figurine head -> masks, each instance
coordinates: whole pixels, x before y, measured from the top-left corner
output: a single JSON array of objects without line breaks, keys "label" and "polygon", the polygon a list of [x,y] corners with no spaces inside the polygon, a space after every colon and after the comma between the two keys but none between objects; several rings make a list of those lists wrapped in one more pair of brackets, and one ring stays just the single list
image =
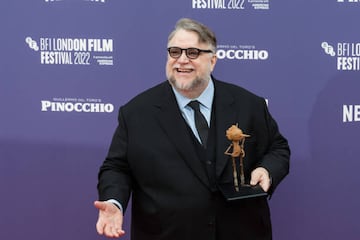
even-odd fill
[{"label": "figurine head", "polygon": [[241,129],[239,129],[236,125],[232,125],[231,127],[226,130],[226,135],[229,140],[234,141],[239,141],[245,138],[246,137],[250,137],[250,135],[244,134]]}]

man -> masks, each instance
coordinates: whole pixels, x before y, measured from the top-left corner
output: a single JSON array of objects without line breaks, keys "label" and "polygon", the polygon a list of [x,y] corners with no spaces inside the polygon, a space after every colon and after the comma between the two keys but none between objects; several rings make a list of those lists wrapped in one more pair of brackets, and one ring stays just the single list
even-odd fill
[{"label": "man", "polygon": [[[246,180],[252,185],[259,184],[264,191],[271,195],[279,183],[288,173],[290,152],[287,141],[279,132],[277,125],[269,113],[264,100],[240,87],[216,80],[211,74],[216,64],[216,38],[213,32],[202,24],[190,19],[180,19],[168,39],[168,55],[166,70],[168,80],[142,93],[120,108],[117,127],[106,159],[100,169],[98,186],[99,200],[94,203],[99,210],[99,218],[96,226],[98,233],[110,237],[122,237],[125,233],[122,228],[124,212],[132,193],[131,238],[135,240],[200,240],[242,240],[271,239],[271,230],[270,215],[266,197],[258,197],[228,202],[218,189],[221,184],[234,182],[231,162],[228,155],[224,154],[230,142],[226,137],[226,130],[233,125],[237,125],[245,133],[250,135],[245,142],[244,168]],[[205,117],[209,128],[205,138],[198,131],[194,115],[199,114],[187,103],[197,99],[200,103],[200,111]]]}]

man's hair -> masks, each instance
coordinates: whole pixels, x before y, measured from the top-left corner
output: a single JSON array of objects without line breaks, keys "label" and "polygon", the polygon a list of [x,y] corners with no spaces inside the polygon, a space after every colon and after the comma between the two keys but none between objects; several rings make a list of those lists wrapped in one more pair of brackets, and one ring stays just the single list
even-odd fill
[{"label": "man's hair", "polygon": [[183,18],[179,20],[178,20],[173,31],[169,34],[168,41],[169,42],[174,36],[177,31],[182,29],[183,30],[194,32],[198,34],[200,42],[210,44],[210,47],[211,45],[213,51],[216,51],[217,42],[215,34],[213,31],[203,24],[199,22],[192,19],[187,18]]}]

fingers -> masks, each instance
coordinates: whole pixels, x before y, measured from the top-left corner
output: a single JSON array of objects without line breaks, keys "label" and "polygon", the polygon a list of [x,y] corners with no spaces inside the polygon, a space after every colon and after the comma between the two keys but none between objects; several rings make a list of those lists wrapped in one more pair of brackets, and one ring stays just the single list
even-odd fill
[{"label": "fingers", "polygon": [[103,235],[104,233],[104,224],[99,218],[96,224],[96,229],[98,233],[98,234]]},{"label": "fingers", "polygon": [[96,229],[99,235],[104,235],[107,237],[113,238],[117,238],[122,236],[126,233],[125,232],[122,228],[121,225],[117,224],[114,220],[113,222],[109,221],[107,222],[102,219],[99,217],[98,221],[96,225]]},{"label": "fingers", "polygon": [[254,170],[251,175],[251,179],[250,183],[251,185],[255,185],[259,184],[264,191],[266,192],[269,190],[270,186],[270,179],[268,171],[264,168],[260,167]]},{"label": "fingers", "polygon": [[123,236],[125,233],[125,231],[118,227],[112,226],[111,224],[107,224],[99,223],[99,220],[98,223],[97,222],[96,227],[98,234],[103,235],[104,235],[107,237],[113,238],[117,238]]},{"label": "fingers", "polygon": [[104,233],[103,234],[107,237],[113,238],[117,238],[122,236],[126,233],[123,230],[114,226],[106,225],[104,229]]},{"label": "fingers", "polygon": [[126,233],[125,232],[122,228],[123,218],[122,212],[111,203],[108,202],[96,201],[95,200],[94,205],[98,210],[99,208],[99,215],[98,220],[96,224],[96,228],[97,232],[101,235],[105,235],[107,237],[113,238],[117,238],[122,236]]},{"label": "fingers", "polygon": [[95,207],[100,210],[105,210],[106,206],[106,203],[101,201],[95,201],[94,204]]},{"label": "fingers", "polygon": [[99,211],[109,214],[115,214],[119,212],[119,210],[113,203],[105,201],[96,201],[95,200],[94,205]]}]

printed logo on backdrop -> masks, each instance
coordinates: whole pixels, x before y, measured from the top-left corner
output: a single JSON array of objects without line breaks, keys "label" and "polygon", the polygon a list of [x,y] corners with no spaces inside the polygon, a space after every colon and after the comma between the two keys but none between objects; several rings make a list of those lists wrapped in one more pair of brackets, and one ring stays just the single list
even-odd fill
[{"label": "printed logo on backdrop", "polygon": [[[66,2],[75,1],[73,0],[43,0],[48,3],[61,2]],[[76,1],[88,2],[103,3],[107,2],[105,1],[107,0],[78,0]]]},{"label": "printed logo on backdrop", "polygon": [[337,70],[342,71],[359,71],[360,69],[360,41],[359,43],[353,42],[352,43],[346,42],[340,42],[335,44],[331,44],[327,42],[323,42],[322,41],[321,46],[326,54],[336,59],[336,66]]},{"label": "printed logo on backdrop", "polygon": [[360,3],[360,0],[337,0],[337,2],[344,3]]},{"label": "printed logo on backdrop", "polygon": [[32,37],[26,37],[25,41],[32,50],[38,54],[39,63],[45,65],[91,65],[95,64],[100,65],[113,65],[113,39],[102,39],[80,38],[57,38],[41,37],[37,39],[33,39]]},{"label": "printed logo on backdrop", "polygon": [[218,59],[233,60],[254,61],[252,60],[259,61],[266,61],[269,57],[269,53],[268,51],[264,49],[260,49],[256,48],[257,47],[253,45],[231,44],[224,44],[222,45],[218,45],[217,48],[217,55]]},{"label": "printed logo on backdrop", "polygon": [[360,122],[360,105],[343,105],[343,121],[344,123],[349,122]]},{"label": "printed logo on backdrop", "polygon": [[110,103],[106,103],[101,100],[103,99],[93,98],[79,98],[59,97],[55,97],[50,100],[41,100],[41,112],[56,112],[69,113],[73,112],[78,113],[112,113],[114,110],[114,105]]},{"label": "printed logo on backdrop", "polygon": [[221,10],[243,10],[247,9],[262,10],[269,10],[270,6],[270,0],[191,0],[192,8],[195,9]]}]

